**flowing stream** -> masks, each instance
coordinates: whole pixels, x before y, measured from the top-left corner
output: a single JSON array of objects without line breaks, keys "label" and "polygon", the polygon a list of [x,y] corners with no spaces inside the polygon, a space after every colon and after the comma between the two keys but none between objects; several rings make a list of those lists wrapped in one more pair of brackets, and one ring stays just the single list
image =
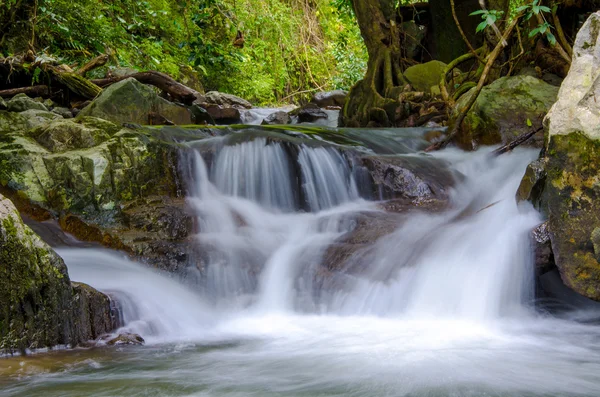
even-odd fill
[{"label": "flowing stream", "polygon": [[492,159],[486,151],[470,153],[448,150],[435,156],[447,162],[459,181],[450,194],[450,209],[435,212],[411,211],[403,216],[393,232],[359,248],[343,269],[331,270],[323,263],[326,250],[357,227],[357,216],[385,217],[374,201],[365,196],[361,171],[344,152],[332,146],[299,145],[293,163],[284,144],[260,138],[231,145],[220,145],[208,163],[197,149],[189,159],[190,206],[198,213],[198,232],[194,239],[204,254],[182,279],[134,263],[118,253],[97,249],[62,248],[57,251],[66,261],[71,278],[117,296],[123,309],[124,331],[142,334],[147,346],[64,351],[0,360],[0,388],[2,396],[308,396],[547,397],[600,395],[600,328],[594,321],[598,313],[573,313],[559,318],[535,310],[532,254],[527,235],[542,219],[529,204],[516,204],[514,195],[527,164],[538,154],[524,149]]}]

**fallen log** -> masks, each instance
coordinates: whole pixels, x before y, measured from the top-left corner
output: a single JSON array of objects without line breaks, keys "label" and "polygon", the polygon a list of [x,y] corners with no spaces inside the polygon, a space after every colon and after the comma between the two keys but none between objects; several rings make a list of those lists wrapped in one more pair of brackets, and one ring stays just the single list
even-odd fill
[{"label": "fallen log", "polygon": [[92,83],[103,88],[128,78],[133,78],[144,84],[152,85],[160,89],[168,94],[176,101],[189,105],[194,102],[199,94],[198,92],[178,82],[169,76],[163,73],[155,71],[147,71],[145,72],[140,72],[125,76],[91,80]]},{"label": "fallen log", "polygon": [[57,71],[54,71],[55,76],[59,82],[65,86],[71,91],[76,94],[84,98],[89,99],[93,99],[99,95],[103,91],[100,87],[78,74],[74,73],[61,73]]},{"label": "fallen log", "polygon": [[36,86],[32,86],[17,88],[10,89],[0,90],[0,97],[9,98],[19,94],[23,93],[31,97],[46,97],[50,95],[48,86],[44,85],[38,85]]}]

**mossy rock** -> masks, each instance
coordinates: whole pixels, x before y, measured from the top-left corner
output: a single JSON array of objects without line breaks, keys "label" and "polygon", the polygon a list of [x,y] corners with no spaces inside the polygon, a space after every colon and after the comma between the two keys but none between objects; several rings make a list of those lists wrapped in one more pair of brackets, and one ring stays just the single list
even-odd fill
[{"label": "mossy rock", "polygon": [[[534,77],[528,76],[513,76],[500,78],[482,89],[473,106],[463,121],[457,143],[464,149],[473,149],[481,145],[507,144],[518,136],[531,130],[541,128],[543,118],[557,99],[558,88]],[[452,111],[451,120],[457,117],[460,110],[464,108],[466,104],[475,92],[475,87],[461,97]],[[537,147],[543,146],[543,133],[541,132],[527,143]]]},{"label": "mossy rock", "polygon": [[565,284],[578,293],[592,299],[600,301],[600,257],[598,231],[600,227],[600,141],[591,139],[580,133],[572,133],[567,135],[556,135],[551,137],[548,149],[548,163],[546,167],[547,175],[544,190],[540,198],[541,206],[547,214],[551,241],[557,267]]},{"label": "mossy rock", "polygon": [[52,152],[62,152],[70,150],[89,148],[96,146],[106,141],[121,128],[108,121],[91,117],[83,117],[76,120],[57,119],[48,124],[39,126],[29,131],[28,135],[32,137],[41,145]]},{"label": "mossy rock", "polygon": [[37,110],[48,111],[48,109],[45,105],[30,98],[24,94],[18,94],[7,102],[7,110],[13,112],[21,112],[29,110]]},{"label": "mossy rock", "polygon": [[120,125],[124,123],[134,123],[144,125],[153,124],[149,121],[157,118],[156,114],[177,125],[187,125],[192,123],[191,115],[187,108],[170,102],[160,97],[153,88],[145,85],[132,78],[128,78],[112,85],[106,89],[89,105],[80,112],[77,118],[88,116],[100,118]]},{"label": "mossy rock", "polygon": [[[28,227],[23,222],[18,212],[11,201],[0,195],[0,352],[11,352],[53,346],[61,344],[75,345],[88,339],[93,333],[91,323],[82,321],[80,301],[73,296],[81,296],[81,292],[73,290],[66,267],[62,259]],[[95,301],[86,300],[88,311],[94,312],[96,316],[110,316],[110,305],[106,296],[87,286],[86,295],[95,297]],[[96,319],[92,318],[98,331],[109,332],[114,328],[112,323],[103,326]]]},{"label": "mossy rock", "polygon": [[405,70],[404,75],[408,80],[414,89],[418,91],[429,93],[432,86],[438,86],[441,79],[441,76],[447,66],[445,63],[436,60],[412,66]]}]

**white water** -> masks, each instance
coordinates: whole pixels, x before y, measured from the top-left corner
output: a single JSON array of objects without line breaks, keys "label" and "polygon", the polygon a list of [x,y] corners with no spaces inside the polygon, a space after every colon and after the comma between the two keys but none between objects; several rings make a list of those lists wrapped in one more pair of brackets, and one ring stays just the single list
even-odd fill
[{"label": "white water", "polygon": [[[94,369],[88,368],[88,361],[79,361],[66,371],[28,384],[12,385],[6,395],[75,396],[83,390],[94,396],[331,396],[596,396],[600,395],[600,336],[599,327],[537,315],[531,306],[533,284],[531,255],[526,235],[541,219],[529,205],[517,206],[513,196],[528,161],[536,154],[527,150],[491,159],[484,153],[465,154],[451,151],[443,155],[465,177],[452,194],[452,209],[438,214],[410,213],[395,232],[358,253],[348,265],[363,265],[364,271],[328,275],[320,264],[324,249],[352,227],[355,213],[376,211],[373,204],[358,199],[352,173],[341,156],[308,148],[301,159],[304,182],[311,181],[307,196],[312,212],[288,212],[287,190],[280,161],[277,147],[256,148],[267,143],[257,140],[218,154],[210,174],[199,154],[194,158],[196,191],[189,201],[197,211],[200,226],[196,241],[210,254],[201,266],[204,280],[191,289],[169,278],[113,254],[95,250],[61,250],[73,279],[86,282],[104,291],[125,294],[127,330],[140,333],[150,342],[147,348],[94,356]],[[241,188],[243,181],[261,189]],[[330,276],[324,285],[314,282]]]}]

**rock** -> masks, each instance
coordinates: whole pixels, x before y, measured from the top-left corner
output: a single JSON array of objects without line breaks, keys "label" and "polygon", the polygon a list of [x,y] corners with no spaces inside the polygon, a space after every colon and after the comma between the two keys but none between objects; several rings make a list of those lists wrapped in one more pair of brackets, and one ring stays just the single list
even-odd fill
[{"label": "rock", "polygon": [[22,112],[28,110],[37,110],[48,111],[48,108],[41,103],[34,100],[30,98],[24,94],[18,94],[7,102],[7,110],[13,112]]},{"label": "rock", "polygon": [[207,111],[198,104],[195,104],[190,107],[190,111],[192,115],[192,120],[193,124],[197,124],[201,125],[212,124],[212,125],[216,124],[214,120]]},{"label": "rock", "polygon": [[111,302],[109,297],[86,284],[73,282],[72,281],[74,305],[74,318],[76,323],[80,324],[79,330],[78,341],[87,341],[94,340],[103,335],[112,331],[122,325],[118,316],[111,309]]},{"label": "rock", "polygon": [[289,114],[297,117],[299,123],[310,123],[315,122],[320,119],[328,119],[328,114],[322,110],[315,104],[310,103],[302,107],[295,109],[291,112]]},{"label": "rock", "polygon": [[516,194],[516,198],[518,202],[525,201],[529,201],[533,203],[536,208],[540,209],[539,199],[542,191],[543,191],[546,180],[546,159],[542,158],[535,161],[528,165],[527,169]]},{"label": "rock", "polygon": [[204,98],[206,103],[211,104],[217,105],[238,107],[248,109],[252,108],[252,104],[248,101],[242,98],[238,97],[234,95],[223,93],[215,91],[211,91],[206,93]]},{"label": "rock", "polygon": [[100,119],[92,117],[83,117],[76,120],[67,120],[63,119],[55,120],[45,125],[39,126],[31,130],[28,135],[32,137],[41,145],[50,151],[54,153],[62,152],[70,150],[90,148],[101,144],[109,139],[113,135],[121,129],[110,122]]},{"label": "rock", "polygon": [[0,110],[7,110],[7,104],[5,100],[1,97],[0,98]]},{"label": "rock", "polygon": [[318,92],[312,97],[311,102],[322,108],[331,107],[337,106],[342,107],[344,106],[348,95],[348,92],[344,90],[333,90],[335,91],[323,92]]},{"label": "rock", "polygon": [[132,78],[128,78],[112,85],[104,90],[90,105],[81,110],[76,117],[91,116],[107,120],[119,125],[123,123],[135,123],[143,125],[151,124],[149,118],[151,114],[157,114],[174,124],[181,125],[192,124],[191,115],[187,108],[170,102],[162,98],[150,87],[143,84]]},{"label": "rock", "polygon": [[403,47],[408,58],[415,59],[419,56],[422,44],[421,44],[427,34],[427,30],[425,26],[419,25],[413,20],[411,20],[401,24],[401,30],[404,34]]},{"label": "rock", "polygon": [[127,345],[137,345],[139,346],[144,345],[145,341],[140,335],[136,334],[128,333],[124,333],[126,334],[121,334],[114,338],[109,340],[106,344],[112,346]]},{"label": "rock", "polygon": [[447,65],[442,62],[433,60],[429,62],[412,66],[405,70],[404,75],[410,83],[414,90],[429,93],[432,86],[436,86],[440,84],[441,76]]},{"label": "rock", "polygon": [[55,103],[50,99],[43,100],[42,98],[36,98],[36,99],[44,104],[48,110],[53,110],[55,106]]},{"label": "rock", "polygon": [[594,98],[600,94],[600,11],[591,15],[578,34],[575,43],[571,68],[560,89],[557,102],[553,105],[544,122],[548,135],[546,175],[543,191],[538,196],[541,209],[547,216],[549,235],[556,264],[565,285],[581,295],[600,302],[600,116],[600,105]]},{"label": "rock", "polygon": [[555,269],[556,265],[554,261],[554,255],[551,244],[550,235],[548,228],[548,223],[544,222],[533,230],[530,236],[534,249],[534,253],[535,275],[538,277]]},{"label": "rock", "polygon": [[290,116],[287,112],[283,111],[278,111],[276,112],[271,114],[264,119],[261,124],[264,125],[283,125],[290,124],[292,121]]},{"label": "rock", "polygon": [[57,114],[61,116],[66,119],[68,119],[73,118],[73,114],[70,109],[63,107],[56,107],[52,109],[52,112]]},{"label": "rock", "polygon": [[[71,285],[65,264],[59,256],[28,227],[24,225],[18,212],[11,201],[0,195],[0,305],[3,309],[0,313],[0,350],[10,352],[36,348],[49,347],[61,344],[74,345],[84,341],[96,331],[90,328],[94,322],[99,332],[111,332],[112,324],[102,324],[96,321],[86,322],[82,316],[81,295]],[[96,317],[110,316],[110,306],[104,298],[109,298],[87,286],[88,294],[96,299],[87,301],[88,312],[93,312]]]},{"label": "rock", "polygon": [[241,114],[239,109],[233,107],[218,105],[210,104],[205,107],[207,112],[216,124],[237,124],[241,123]]},{"label": "rock", "polygon": [[106,77],[119,77],[117,78],[128,76],[133,74],[138,73],[138,70],[132,68],[124,67],[116,67],[109,69],[109,70]]},{"label": "rock", "polygon": [[364,166],[369,170],[374,183],[375,197],[394,198],[404,198],[416,201],[416,202],[433,199],[445,201],[449,198],[449,188],[455,184],[455,176],[449,171],[446,163],[442,160],[428,156],[381,156],[364,156],[362,160]]},{"label": "rock", "polygon": [[[520,135],[529,131],[533,128],[540,128],[542,124],[542,119],[556,100],[558,92],[558,88],[534,77],[520,75],[522,76],[504,77],[483,88],[475,103],[463,121],[461,130],[456,142],[464,149],[473,149],[481,145],[507,144]],[[457,116],[460,109],[464,108],[471,95],[474,95],[475,87],[459,99],[451,114],[451,118]],[[543,134],[539,132],[527,144],[537,147],[543,146]],[[528,119],[533,126],[528,126]]]}]

